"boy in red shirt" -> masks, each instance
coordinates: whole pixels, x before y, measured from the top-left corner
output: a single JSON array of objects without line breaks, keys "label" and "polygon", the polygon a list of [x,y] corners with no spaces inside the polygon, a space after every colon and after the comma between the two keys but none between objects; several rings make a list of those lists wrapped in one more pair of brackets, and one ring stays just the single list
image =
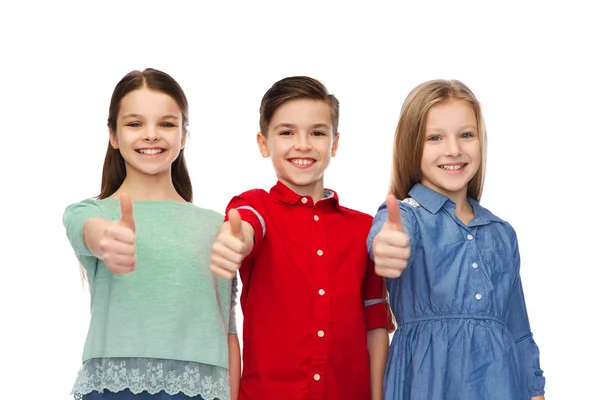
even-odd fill
[{"label": "boy in red shirt", "polygon": [[290,77],[275,83],[264,95],[260,109],[260,131],[256,137],[262,157],[271,158],[278,180],[269,192],[259,189],[251,190],[233,198],[227,207],[227,216],[213,247],[211,270],[218,276],[232,280],[239,268],[242,283],[241,304],[243,314],[243,369],[238,400],[380,400],[391,322],[384,281],[376,275],[366,247],[366,240],[372,221],[372,216],[340,206],[336,192],[324,188],[324,173],[337,150],[339,141],[338,126],[339,102],[319,81],[306,77]]}]

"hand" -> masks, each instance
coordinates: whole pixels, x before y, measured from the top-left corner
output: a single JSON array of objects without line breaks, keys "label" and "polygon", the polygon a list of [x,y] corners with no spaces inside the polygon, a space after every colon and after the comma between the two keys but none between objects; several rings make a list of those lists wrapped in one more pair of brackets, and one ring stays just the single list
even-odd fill
[{"label": "hand", "polygon": [[236,275],[237,271],[240,267],[243,260],[249,253],[251,248],[245,243],[241,217],[237,209],[231,208],[228,213],[228,221],[224,223],[212,249],[211,264],[211,271],[216,275],[225,279],[233,279]]},{"label": "hand", "polygon": [[100,241],[101,257],[110,271],[115,274],[122,274],[134,272],[136,259],[135,252],[135,223],[133,217],[133,206],[131,198],[125,194],[121,194],[120,199],[121,219],[113,222],[106,228]]},{"label": "hand", "polygon": [[393,278],[399,277],[407,266],[410,253],[409,238],[404,232],[400,211],[396,199],[393,195],[389,195],[386,200],[386,204],[388,215],[388,219],[384,224],[382,228],[373,241],[373,250],[376,273],[382,277]]}]

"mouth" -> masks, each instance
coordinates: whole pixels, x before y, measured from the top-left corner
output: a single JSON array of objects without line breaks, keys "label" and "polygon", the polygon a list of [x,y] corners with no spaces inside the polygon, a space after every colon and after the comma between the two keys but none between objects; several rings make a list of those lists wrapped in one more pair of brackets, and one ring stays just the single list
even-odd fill
[{"label": "mouth", "polygon": [[155,156],[161,154],[166,151],[165,149],[161,148],[143,148],[139,149],[134,150],[140,154],[147,156]]},{"label": "mouth", "polygon": [[456,163],[454,164],[444,164],[437,166],[441,169],[445,171],[454,172],[462,171],[468,164],[469,163]]},{"label": "mouth", "polygon": [[316,161],[315,159],[309,158],[290,158],[292,159],[288,159],[288,161],[298,168],[308,168],[313,165]]}]

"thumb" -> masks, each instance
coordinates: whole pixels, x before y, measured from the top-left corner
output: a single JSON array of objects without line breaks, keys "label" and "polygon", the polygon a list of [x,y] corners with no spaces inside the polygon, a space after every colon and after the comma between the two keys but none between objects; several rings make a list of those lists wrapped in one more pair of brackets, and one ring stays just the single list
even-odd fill
[{"label": "thumb", "polygon": [[233,236],[239,239],[242,239],[242,223],[240,214],[238,210],[234,208],[233,208],[229,210],[228,215],[229,223],[230,221],[231,232]]},{"label": "thumb", "polygon": [[131,229],[135,232],[135,223],[133,217],[133,205],[130,196],[126,194],[121,194],[120,199],[121,218],[120,222],[125,226]]},{"label": "thumb", "polygon": [[397,200],[394,195],[390,194],[386,200],[386,206],[388,214],[388,222],[394,230],[401,231],[399,232],[404,232],[402,220],[400,213],[400,209],[398,205]]}]

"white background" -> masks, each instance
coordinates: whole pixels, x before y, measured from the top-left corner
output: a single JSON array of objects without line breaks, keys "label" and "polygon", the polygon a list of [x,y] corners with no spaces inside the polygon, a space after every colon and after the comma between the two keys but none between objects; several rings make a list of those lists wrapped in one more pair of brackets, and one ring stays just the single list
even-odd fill
[{"label": "white background", "polygon": [[309,75],[321,80],[341,100],[340,148],[326,175],[326,186],[336,189],[345,205],[373,214],[384,199],[388,186],[393,135],[403,99],[416,84],[434,78],[458,78],[470,86],[483,104],[489,137],[488,173],[482,204],[513,224],[520,238],[522,272],[531,323],[547,379],[547,399],[597,398],[599,339],[595,325],[598,315],[599,245],[597,199],[599,135],[598,14],[583,2],[460,2],[378,2],[284,1],[268,2],[254,0],[242,2],[133,2],[2,2],[0,6],[0,139],[3,149],[0,159],[1,186],[0,295],[0,399],[27,398],[67,399],[78,369],[89,317],[89,300],[60,219],[66,205],[98,194],[107,138],[106,121],[110,96],[117,81],[130,70],[154,67],[170,73],[184,87],[190,103],[191,137],[186,150],[197,205],[222,211],[233,195],[253,187],[269,188],[275,181],[269,160],[262,159],[255,145],[260,98],[274,82],[289,75]]}]

